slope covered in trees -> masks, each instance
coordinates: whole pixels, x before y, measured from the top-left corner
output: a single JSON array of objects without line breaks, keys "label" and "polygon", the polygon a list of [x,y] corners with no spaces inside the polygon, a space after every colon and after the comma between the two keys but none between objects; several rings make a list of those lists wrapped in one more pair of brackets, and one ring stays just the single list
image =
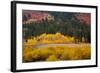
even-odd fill
[{"label": "slope covered in trees", "polygon": [[[42,22],[38,23],[40,21],[34,22],[34,21],[30,23],[24,23],[23,21],[23,38],[24,38],[26,39],[32,37],[30,36],[35,36],[35,37],[44,33],[51,34],[56,34],[56,32],[58,32],[66,36],[75,37],[73,38],[79,39],[75,41],[79,42],[83,42],[82,41],[83,38],[85,43],[86,42],[90,43],[91,41],[91,31],[90,33],[91,29],[90,18],[90,14],[88,13],[80,13],[64,12],[55,12],[43,11],[45,12],[41,11],[36,11],[40,13],[37,14],[41,13],[42,15],[46,13],[48,15],[50,15],[54,17],[54,19],[50,21],[49,22],[48,18],[42,19]],[[27,18],[23,16],[23,19],[29,19]],[[33,14],[35,14],[35,12],[33,11],[34,13]],[[25,15],[24,12],[23,15]],[[32,12],[30,13],[32,14]],[[29,12],[28,14],[30,14]]]}]

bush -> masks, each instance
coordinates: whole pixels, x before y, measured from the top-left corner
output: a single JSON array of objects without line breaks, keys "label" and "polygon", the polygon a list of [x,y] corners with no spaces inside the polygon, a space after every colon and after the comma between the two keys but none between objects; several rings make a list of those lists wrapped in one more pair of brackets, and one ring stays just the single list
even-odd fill
[{"label": "bush", "polygon": [[51,55],[45,60],[48,61],[57,61],[58,60],[56,56],[55,55]]}]

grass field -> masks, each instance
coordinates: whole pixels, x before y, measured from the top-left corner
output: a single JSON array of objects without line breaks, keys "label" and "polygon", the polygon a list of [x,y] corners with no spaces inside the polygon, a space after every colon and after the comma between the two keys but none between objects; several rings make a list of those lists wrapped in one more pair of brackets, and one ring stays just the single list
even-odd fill
[{"label": "grass field", "polygon": [[23,45],[23,51],[22,55],[23,57],[23,61],[24,63],[28,62],[32,62],[47,61],[57,61],[72,60],[84,60],[92,58],[91,57],[91,49],[90,44],[84,43],[86,44],[75,44],[77,45],[76,47],[74,43],[74,46],[70,44],[70,46],[60,46],[62,45],[58,46],[48,46],[44,47],[46,46],[42,47],[34,47],[30,45],[25,46],[25,48]]}]

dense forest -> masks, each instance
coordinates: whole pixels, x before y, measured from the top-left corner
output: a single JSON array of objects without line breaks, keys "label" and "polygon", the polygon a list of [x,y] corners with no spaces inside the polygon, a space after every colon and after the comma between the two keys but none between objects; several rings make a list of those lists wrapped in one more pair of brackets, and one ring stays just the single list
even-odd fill
[{"label": "dense forest", "polygon": [[29,13],[27,18],[25,15],[24,14],[23,12],[23,16],[23,38],[26,39],[30,38],[31,36],[35,36],[35,37],[44,33],[51,34],[56,34],[54,33],[58,32],[66,36],[70,36],[75,38],[79,40],[76,40],[76,42],[82,42],[82,39],[84,39],[84,42],[90,43],[91,41],[91,25],[90,21],[89,21],[88,25],[84,20],[84,19],[88,21],[88,19],[91,19],[90,18],[90,17],[87,19],[88,18],[85,18],[82,20],[79,19],[83,17],[81,16],[79,18],[75,16],[77,15],[82,15],[80,14],[87,15],[91,16],[90,15],[89,13],[81,13],[65,12],[55,12],[51,11],[53,12],[47,11],[40,11],[43,13],[47,13],[54,17],[54,19],[49,21],[48,18],[42,20],[42,22],[38,22],[24,23],[26,21],[29,19],[28,17],[32,17],[31,16]]}]

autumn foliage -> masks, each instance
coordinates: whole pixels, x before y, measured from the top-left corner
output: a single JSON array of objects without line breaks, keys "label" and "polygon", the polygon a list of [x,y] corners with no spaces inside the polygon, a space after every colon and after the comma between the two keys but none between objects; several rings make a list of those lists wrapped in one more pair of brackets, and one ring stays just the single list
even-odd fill
[{"label": "autumn foliage", "polygon": [[[39,35],[41,36],[33,37],[29,38],[26,42],[24,39],[23,44],[23,55],[22,53],[23,58],[23,62],[31,62],[46,61],[59,61],[63,60],[61,61],[68,60],[81,60],[90,59],[91,57],[91,49],[90,44],[82,43],[75,44],[75,42],[74,44],[75,40],[74,37],[66,36],[63,35],[59,33],[53,34],[48,34],[44,33],[44,34]],[[49,46],[39,47],[39,45],[43,45],[44,44],[65,44],[65,46]]]},{"label": "autumn foliage", "polygon": [[66,36],[65,36],[60,33],[53,34],[49,34],[43,33],[45,34],[41,34],[41,35],[36,37],[32,37],[26,40],[28,41],[26,43],[24,39],[24,44],[27,45],[32,45],[45,44],[58,43],[74,43],[75,41],[74,37]]},{"label": "autumn foliage", "polygon": [[91,58],[90,45],[81,46],[83,45],[81,43],[80,46],[75,47],[73,46],[74,47],[60,46],[51,47],[39,48],[29,48],[25,47],[23,50],[23,62],[30,62],[45,61],[59,61],[63,60],[61,61],[68,60],[81,60],[90,59]]}]

